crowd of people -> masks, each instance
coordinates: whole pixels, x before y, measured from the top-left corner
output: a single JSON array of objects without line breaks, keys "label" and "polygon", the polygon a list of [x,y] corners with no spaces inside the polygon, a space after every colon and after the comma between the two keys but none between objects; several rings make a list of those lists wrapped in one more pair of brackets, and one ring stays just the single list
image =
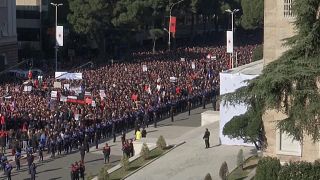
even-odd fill
[{"label": "crowd of people", "polygon": [[[175,51],[160,51],[154,54],[147,52],[140,52],[134,53],[132,63],[113,63],[101,67],[77,70],[82,74],[82,80],[59,80],[61,87],[55,87],[57,81],[53,75],[45,75],[42,80],[32,79],[27,83],[10,82],[0,85],[0,134],[0,145],[4,153],[6,148],[10,147],[13,155],[29,148],[34,152],[40,152],[47,150],[54,157],[56,153],[68,153],[81,147],[88,152],[91,144],[97,145],[103,138],[115,138],[117,133],[126,132],[130,129],[139,129],[153,123],[156,128],[158,121],[162,119],[173,115],[184,111],[191,107],[197,107],[212,101],[214,108],[216,103],[216,97],[219,92],[219,72],[230,69],[230,58],[224,47],[193,47],[191,48],[180,48]],[[235,48],[237,56],[237,65],[242,65],[251,62],[253,49],[257,46],[249,46]],[[124,141],[123,145],[128,149],[132,142]],[[76,100],[68,101],[63,97],[76,97]],[[127,150],[124,152],[131,156],[132,152]],[[56,96],[52,97],[52,91],[57,92]],[[32,89],[25,89],[28,84]]]}]

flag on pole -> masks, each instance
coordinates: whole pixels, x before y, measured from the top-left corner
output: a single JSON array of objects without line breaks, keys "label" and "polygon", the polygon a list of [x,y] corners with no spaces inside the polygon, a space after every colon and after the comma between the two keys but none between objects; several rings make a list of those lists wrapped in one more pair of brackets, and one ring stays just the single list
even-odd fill
[{"label": "flag on pole", "polygon": [[173,38],[175,36],[176,30],[176,17],[172,16],[170,18],[170,23],[171,21],[170,25],[169,30],[172,34],[173,32]]},{"label": "flag on pole", "polygon": [[231,31],[227,31],[227,53],[233,53],[233,32]]},{"label": "flag on pole", "polygon": [[56,29],[56,41],[58,46],[63,46],[63,26],[57,26]]}]

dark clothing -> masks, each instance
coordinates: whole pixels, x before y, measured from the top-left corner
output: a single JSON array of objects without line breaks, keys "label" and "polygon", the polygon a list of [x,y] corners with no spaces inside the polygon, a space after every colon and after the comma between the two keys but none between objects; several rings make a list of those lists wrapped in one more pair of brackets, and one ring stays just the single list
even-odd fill
[{"label": "dark clothing", "polygon": [[146,135],[147,133],[145,129],[143,129],[142,132],[141,136],[142,134],[142,138],[146,138]]},{"label": "dark clothing", "polygon": [[210,133],[207,129],[203,137],[203,138],[205,141],[206,148],[209,148],[210,146],[209,140],[210,134]]},{"label": "dark clothing", "polygon": [[84,162],[85,154],[85,150],[84,146],[81,146],[79,149],[81,157],[81,161]]},{"label": "dark clothing", "polygon": [[107,146],[103,148],[104,160],[105,164],[106,162],[107,160],[109,164],[111,149],[109,146],[108,146]]},{"label": "dark clothing", "polygon": [[35,163],[32,163],[30,167],[31,173],[31,180],[35,180],[36,174],[36,167]]}]

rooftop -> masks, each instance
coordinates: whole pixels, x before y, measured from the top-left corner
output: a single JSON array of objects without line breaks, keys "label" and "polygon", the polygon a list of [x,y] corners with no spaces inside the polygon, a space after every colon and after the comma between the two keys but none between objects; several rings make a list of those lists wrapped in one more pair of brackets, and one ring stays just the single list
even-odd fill
[{"label": "rooftop", "polygon": [[260,61],[257,61],[241,66],[225,71],[224,73],[228,73],[233,74],[239,73],[249,75],[258,75],[262,74],[263,66],[264,65],[263,60],[258,60]]}]

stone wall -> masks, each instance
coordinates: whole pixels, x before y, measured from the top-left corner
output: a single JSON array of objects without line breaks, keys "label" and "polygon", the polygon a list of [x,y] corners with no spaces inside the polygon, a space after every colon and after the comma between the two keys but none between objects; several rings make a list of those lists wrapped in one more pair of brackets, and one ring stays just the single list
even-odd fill
[{"label": "stone wall", "polygon": [[290,37],[294,35],[294,28],[292,23],[294,19],[291,17],[284,17],[284,0],[265,0],[264,3],[264,45],[264,66],[280,57],[283,52],[288,48],[283,46],[283,39]]}]

